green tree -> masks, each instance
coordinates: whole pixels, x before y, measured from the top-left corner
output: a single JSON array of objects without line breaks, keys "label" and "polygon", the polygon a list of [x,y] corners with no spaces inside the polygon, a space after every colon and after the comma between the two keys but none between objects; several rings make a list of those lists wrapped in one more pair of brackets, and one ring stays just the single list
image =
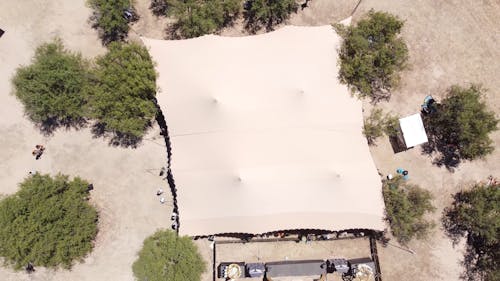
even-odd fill
[{"label": "green tree", "polygon": [[0,201],[0,256],[4,257],[6,262],[19,269],[31,262],[36,266],[56,267],[61,265],[65,268],[70,268],[74,260],[80,260],[92,250],[93,242],[97,232],[97,222],[98,216],[96,210],[87,201],[88,194],[87,190],[88,182],[77,177],[70,181],[67,176],[59,175],[52,178],[48,175],[41,175],[37,173],[24,180],[20,185],[20,190],[16,193],[5,198]]},{"label": "green tree", "polygon": [[178,237],[173,231],[167,230],[158,231],[153,235],[147,238],[144,242],[142,250],[139,253],[139,258],[133,263],[133,271],[136,278],[140,281],[162,281],[166,280],[173,281],[183,281],[187,280],[194,281],[199,281],[203,272],[205,271],[206,265],[199,253],[196,246],[189,237]]},{"label": "green tree", "polygon": [[435,160],[435,164],[451,167],[455,167],[460,163],[461,159],[472,160],[477,158],[481,158],[492,152],[494,148],[492,140],[489,138],[489,134],[497,129],[498,120],[496,119],[495,114],[487,109],[486,103],[482,101],[483,89],[477,85],[472,85],[468,88],[464,88],[455,85],[450,88],[445,98],[435,106],[436,111],[424,117],[424,123],[430,140],[424,150],[429,153],[436,151],[440,152],[441,156]]},{"label": "green tree", "polygon": [[427,212],[432,212],[436,209],[431,205],[432,196],[430,192],[415,185],[408,184],[400,175],[390,180],[384,180],[383,187],[383,193],[386,209],[386,219],[390,224],[392,233],[400,243],[405,244],[414,238],[420,239],[425,237],[434,224],[423,217]]},{"label": "green tree", "polygon": [[255,32],[262,27],[265,27],[268,31],[273,29],[273,25],[279,24],[288,19],[291,13],[296,13],[298,6],[296,0],[249,0],[245,6],[245,11],[244,15],[246,23],[246,28],[252,32]]},{"label": "green tree", "polygon": [[89,101],[89,110],[93,118],[97,119],[97,124],[94,128],[94,132],[99,134],[108,132],[114,135],[111,143],[129,146],[136,144],[142,137],[149,126],[157,111],[155,102],[156,84],[156,75],[152,61],[146,48],[135,43],[127,44],[111,42],[108,53],[96,59],[97,67],[95,71],[96,83]]},{"label": "green tree", "polygon": [[388,136],[395,136],[398,132],[399,128],[399,124],[398,117],[388,114],[384,115],[382,109],[372,109],[369,116],[364,120],[363,133],[367,139],[369,145],[374,145],[377,138],[382,136],[384,133]]},{"label": "green tree", "polygon": [[490,185],[482,184],[476,184],[469,190],[460,191],[453,196],[454,200],[452,205],[444,210],[443,225],[449,235],[456,244],[460,238],[465,237],[467,242],[464,262],[466,269],[464,276],[468,281],[478,280],[493,281],[500,280],[500,183]]},{"label": "green tree", "polygon": [[129,29],[128,25],[129,21],[124,15],[124,11],[131,8],[132,4],[131,0],[88,0],[89,6],[93,9],[93,13],[91,19],[94,28],[98,29],[100,37],[105,45],[109,44],[111,42],[124,40],[127,36]]},{"label": "green tree", "polygon": [[170,6],[170,5],[167,0],[151,0],[150,8],[152,12],[154,15],[159,16],[166,15]]},{"label": "green tree", "polygon": [[339,77],[341,81],[351,86],[353,90],[357,91],[361,97],[370,97],[374,103],[382,99],[390,99],[390,90],[399,82],[399,72],[404,68],[408,58],[408,50],[404,41],[398,36],[403,26],[403,22],[397,17],[385,12],[375,12],[371,10],[366,17],[358,22],[356,26],[345,27],[340,25],[335,26],[344,41],[340,50],[340,68]]},{"label": "green tree", "polygon": [[56,39],[54,42],[43,44],[37,48],[31,65],[18,68],[16,74],[13,79],[14,91],[15,95],[24,105],[26,114],[31,120],[39,125],[42,131],[49,132],[62,125],[67,126],[77,126],[85,123],[85,117],[86,113],[84,109],[86,103],[86,99],[89,82],[89,76],[88,63],[82,59],[81,55],[67,51],[60,40]]},{"label": "green tree", "polygon": [[[181,38],[192,38],[220,31],[224,27],[231,24],[240,12],[241,8],[241,0],[165,0],[166,6],[169,7],[168,12],[172,16],[177,20],[172,28],[171,33],[174,37]],[[156,4],[156,6],[162,6],[157,4]]]}]

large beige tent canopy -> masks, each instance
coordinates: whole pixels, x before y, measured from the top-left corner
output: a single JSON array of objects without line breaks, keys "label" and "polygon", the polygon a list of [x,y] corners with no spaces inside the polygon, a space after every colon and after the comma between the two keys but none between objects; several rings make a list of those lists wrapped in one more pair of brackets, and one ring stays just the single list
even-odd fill
[{"label": "large beige tent canopy", "polygon": [[157,66],[159,91],[157,96],[159,104],[166,117],[172,145],[171,168],[177,189],[180,220],[180,233],[193,236],[229,233],[250,233],[254,234],[293,229],[320,229],[329,230],[366,229],[383,230],[384,205],[381,195],[381,182],[361,130],[363,124],[361,102],[351,96],[346,87],[338,82],[337,49],[341,40],[330,26],[312,27],[288,27],[262,35],[243,37],[223,37],[211,35],[189,40],[170,41],[142,38]]}]

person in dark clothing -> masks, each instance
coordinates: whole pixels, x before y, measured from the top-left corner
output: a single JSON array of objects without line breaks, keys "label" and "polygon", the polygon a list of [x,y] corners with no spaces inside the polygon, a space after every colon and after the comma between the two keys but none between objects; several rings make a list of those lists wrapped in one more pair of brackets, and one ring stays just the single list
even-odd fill
[{"label": "person in dark clothing", "polygon": [[25,268],[26,272],[30,274],[31,273],[35,271],[33,264],[30,262],[28,262],[27,266]]},{"label": "person in dark clothing", "polygon": [[305,3],[301,4],[301,10],[306,9],[304,8],[308,7],[308,2],[312,0],[306,0]]}]

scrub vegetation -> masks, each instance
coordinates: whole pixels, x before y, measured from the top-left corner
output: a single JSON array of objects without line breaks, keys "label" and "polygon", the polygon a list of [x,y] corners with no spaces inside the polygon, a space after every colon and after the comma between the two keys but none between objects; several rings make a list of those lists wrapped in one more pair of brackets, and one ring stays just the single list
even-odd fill
[{"label": "scrub vegetation", "polygon": [[129,29],[129,22],[136,20],[135,13],[132,12],[128,18],[125,13],[127,11],[132,11],[132,0],[88,0],[88,5],[93,9],[93,13],[90,19],[93,25],[93,27],[97,29],[100,37],[104,45],[106,45],[114,41],[123,41],[127,36]]},{"label": "scrub vegetation", "polygon": [[288,19],[291,13],[297,12],[298,6],[296,0],[251,0],[246,3],[244,16],[246,23],[246,28],[253,33],[263,27],[268,31],[272,30],[275,25],[279,24]]},{"label": "scrub vegetation", "polygon": [[419,187],[408,183],[401,176],[397,176],[389,180],[384,180],[383,187],[383,193],[386,209],[386,219],[390,225],[392,233],[401,244],[406,244],[414,238],[420,239],[426,237],[430,229],[434,227],[434,223],[425,219],[425,214],[436,210],[431,203],[432,197],[430,192]]},{"label": "scrub vegetation", "polygon": [[154,100],[156,91],[156,75],[153,63],[146,48],[135,43],[126,44],[114,42],[109,45],[109,51],[103,56],[97,58],[94,73],[95,80],[92,93],[89,97],[89,115],[97,121],[93,131],[99,134],[108,132],[113,134],[112,141],[117,144],[133,145],[139,141],[155,116],[157,111]]},{"label": "scrub vegetation", "polygon": [[429,139],[429,143],[425,146],[425,152],[430,153],[437,152],[441,155],[434,162],[439,166],[444,165],[449,168],[458,166],[462,159],[471,160],[484,157],[494,151],[494,143],[490,138],[489,134],[497,129],[498,120],[493,112],[488,109],[486,104],[483,100],[484,90],[478,85],[472,85],[466,88],[455,85],[448,89],[446,97],[439,103],[433,103],[434,109],[431,114],[425,116],[424,122]]},{"label": "scrub vegetation", "polygon": [[408,58],[408,50],[406,44],[399,35],[404,24],[404,22],[397,17],[385,12],[376,12],[372,10],[366,16],[355,25],[346,27],[339,24],[334,26],[339,34],[343,37],[344,41],[339,53],[341,62],[340,66],[339,77],[342,82],[347,84],[362,97],[370,97],[374,103],[384,99],[389,99],[391,95],[391,89],[397,85],[400,79],[399,72],[404,69]]},{"label": "scrub vegetation", "polygon": [[52,177],[48,175],[41,175],[37,173],[24,180],[20,185],[20,190],[16,193],[0,200],[0,256],[4,258],[6,263],[11,265],[16,269],[20,269],[30,263],[37,266],[70,268],[75,260],[80,260],[93,249],[93,241],[97,233],[97,224],[98,214],[94,207],[89,204],[87,200],[88,194],[87,190],[88,182],[77,177],[70,181],[67,176],[59,175]]},{"label": "scrub vegetation", "polygon": [[172,231],[168,230],[161,230],[149,237],[144,242],[143,247],[139,253],[139,258],[133,263],[133,272],[138,281],[161,281],[165,280],[174,281],[183,281],[187,280],[194,281],[200,281],[202,273],[206,270],[206,265],[203,259],[200,255],[196,246],[193,242],[190,237],[180,237]]},{"label": "scrub vegetation", "polygon": [[208,0],[204,1],[194,0],[165,0],[168,7],[168,14],[177,20],[171,29],[171,34],[177,38],[192,38],[220,31],[224,27],[230,25],[240,12],[241,8],[241,0]]},{"label": "scrub vegetation", "polygon": [[378,108],[372,110],[369,116],[364,120],[363,133],[367,139],[369,145],[376,145],[376,139],[380,137],[384,134],[388,136],[394,136],[398,133],[399,127],[399,117],[394,115],[386,114],[384,116],[382,109],[376,109]]},{"label": "scrub vegetation", "polygon": [[84,124],[86,113],[84,109],[87,103],[90,81],[89,64],[80,55],[66,50],[60,40],[56,40],[52,43],[44,44],[37,48],[31,65],[19,68],[13,79],[13,83],[15,88],[15,93],[18,98],[25,106],[26,115],[34,122],[39,124],[43,131],[49,131],[59,126],[78,126]]},{"label": "scrub vegetation", "polygon": [[289,18],[290,14],[297,11],[298,5],[296,0],[248,0],[248,1],[236,0],[152,0],[150,8],[155,15],[171,16],[177,21],[168,29],[170,35],[174,38],[189,38],[198,37],[207,34],[219,32],[223,28],[231,25],[238,19],[242,10],[245,23],[245,28],[250,32],[254,33],[260,29],[272,30],[275,25],[281,23]]},{"label": "scrub vegetation", "polygon": [[95,120],[93,131],[96,135],[111,134],[111,143],[119,145],[132,146],[139,142],[156,114],[155,98],[156,86],[156,75],[152,61],[146,49],[135,43],[129,44],[114,42],[109,45],[109,51],[104,55],[96,59],[93,67],[79,55],[65,50],[59,39],[39,46],[30,65],[20,67],[13,79],[14,92],[18,99],[24,104],[26,115],[39,126],[43,133],[50,134],[60,126],[73,127],[82,127],[91,120]]},{"label": "scrub vegetation", "polygon": [[153,14],[157,16],[167,15],[170,5],[166,0],[151,0],[150,8]]},{"label": "scrub vegetation", "polygon": [[466,269],[464,276],[466,280],[481,280],[490,281],[499,280],[500,274],[500,183],[486,184],[479,183],[474,185],[471,189],[458,192],[453,196],[454,200],[452,204],[444,210],[443,225],[448,234],[456,244],[461,238],[466,237],[466,249],[463,263]]}]

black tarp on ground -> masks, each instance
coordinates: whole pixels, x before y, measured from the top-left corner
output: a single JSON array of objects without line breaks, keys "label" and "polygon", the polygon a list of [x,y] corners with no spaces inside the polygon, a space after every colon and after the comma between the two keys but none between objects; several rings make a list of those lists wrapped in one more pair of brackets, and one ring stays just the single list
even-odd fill
[{"label": "black tarp on ground", "polygon": [[291,276],[305,276],[320,275],[326,273],[326,266],[324,260],[299,260],[295,261],[291,261],[273,262],[266,263],[266,276],[270,277]]},{"label": "black tarp on ground", "polygon": [[0,37],[2,37],[2,35],[6,32],[2,29],[0,29]]},{"label": "black tarp on ground", "polygon": [[245,274],[246,277],[252,277],[250,278],[260,277],[264,276],[265,272],[265,264],[263,263],[247,263],[245,266],[246,271]]}]

